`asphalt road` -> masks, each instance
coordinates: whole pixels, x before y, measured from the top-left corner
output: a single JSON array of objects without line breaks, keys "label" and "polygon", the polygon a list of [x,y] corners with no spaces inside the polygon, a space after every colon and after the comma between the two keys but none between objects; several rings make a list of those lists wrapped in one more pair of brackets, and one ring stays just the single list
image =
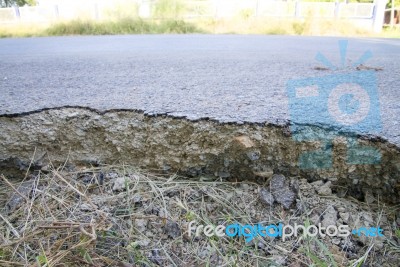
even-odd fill
[{"label": "asphalt road", "polygon": [[[287,87],[289,80],[316,77],[322,81],[328,75],[356,73],[355,67],[351,67],[365,51],[370,50],[373,56],[363,64],[368,67],[382,69],[375,72],[378,91],[379,102],[371,100],[370,107],[379,105],[379,113],[382,125],[379,135],[400,147],[400,40],[389,39],[349,38],[345,65],[337,70],[326,70],[319,68],[325,66],[314,59],[319,51],[335,65],[341,66],[341,58],[338,45],[339,38],[321,37],[217,35],[136,35],[127,36],[64,37],[0,39],[0,114],[12,114],[68,105],[89,107],[101,110],[116,109],[140,109],[151,114],[164,113],[196,119],[207,117],[224,122],[268,122],[281,124],[291,119]],[[317,108],[309,106],[316,120],[323,115]],[[317,99],[314,103],[320,108],[325,99]],[[368,123],[380,123],[374,120]]]}]

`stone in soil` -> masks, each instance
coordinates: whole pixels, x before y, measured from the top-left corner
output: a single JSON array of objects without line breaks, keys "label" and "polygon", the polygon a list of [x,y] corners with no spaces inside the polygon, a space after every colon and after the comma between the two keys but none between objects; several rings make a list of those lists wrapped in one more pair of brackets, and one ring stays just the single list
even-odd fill
[{"label": "stone in soil", "polygon": [[333,206],[328,206],[323,215],[323,219],[321,223],[323,227],[327,227],[331,225],[336,225],[337,217],[337,212]]},{"label": "stone in soil", "polygon": [[164,230],[167,235],[172,238],[176,238],[181,235],[181,230],[179,226],[176,222],[170,221],[168,221],[164,227]]},{"label": "stone in soil", "polygon": [[144,219],[136,219],[135,221],[135,225],[137,230],[142,233],[146,231],[147,229],[148,220]]},{"label": "stone in soil", "polygon": [[330,181],[327,182],[321,186],[316,188],[317,193],[322,196],[327,196],[332,195],[331,185],[332,185]]},{"label": "stone in soil", "polygon": [[9,201],[6,206],[8,213],[11,213],[20,207],[25,201],[24,197],[29,200],[31,193],[35,186],[35,180],[32,176],[31,179],[26,181],[22,182],[17,189],[18,193],[13,193]]},{"label": "stone in soil", "polygon": [[124,177],[118,177],[120,178],[116,178],[113,185],[113,191],[120,191],[124,190],[126,186],[125,185],[126,178]]},{"label": "stone in soil", "polygon": [[270,190],[276,202],[282,205],[285,209],[289,209],[290,207],[293,203],[296,197],[296,192],[298,189],[290,185],[289,181],[287,180],[285,176],[280,174],[276,174],[271,178],[270,185]]},{"label": "stone in soil", "polygon": [[264,188],[262,188],[259,193],[261,201],[262,202],[270,206],[272,206],[274,202],[275,201],[273,196],[269,190]]}]

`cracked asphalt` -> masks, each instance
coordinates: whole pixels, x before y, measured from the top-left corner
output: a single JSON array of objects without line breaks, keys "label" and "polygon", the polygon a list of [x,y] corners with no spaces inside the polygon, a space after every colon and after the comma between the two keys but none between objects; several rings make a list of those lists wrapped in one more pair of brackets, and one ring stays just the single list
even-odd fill
[{"label": "cracked asphalt", "polygon": [[[348,48],[344,67],[337,70],[328,70],[315,59],[317,52],[321,53],[335,65],[341,66],[338,41],[345,38],[323,37],[232,35],[127,35],[123,36],[82,36],[0,39],[0,114],[15,114],[65,106],[80,106],[94,108],[102,111],[112,109],[140,109],[149,114],[167,113],[173,116],[183,116],[189,119],[211,118],[223,122],[267,122],[275,124],[285,124],[290,118],[287,84],[290,80],[344,73],[360,72],[353,65],[365,51],[370,50],[373,56],[363,64],[366,68],[376,72],[382,130],[378,135],[400,147],[400,39],[348,38]],[[317,121],[321,114],[316,108],[313,117]]]}]

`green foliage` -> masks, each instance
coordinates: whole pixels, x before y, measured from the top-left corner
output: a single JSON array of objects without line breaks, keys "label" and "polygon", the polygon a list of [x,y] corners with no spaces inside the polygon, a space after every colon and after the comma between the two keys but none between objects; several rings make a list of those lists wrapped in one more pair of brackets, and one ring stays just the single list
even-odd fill
[{"label": "green foliage", "polygon": [[94,263],[87,249],[83,247],[79,247],[78,250],[80,255],[84,260],[85,261],[91,264],[95,264]]},{"label": "green foliage", "polygon": [[[394,7],[400,8],[400,0],[394,0]],[[386,7],[389,8],[393,7],[392,6],[392,1],[390,0],[388,0]]]},{"label": "green foliage", "polygon": [[4,248],[0,248],[0,260],[6,261],[11,258],[12,254],[12,253]]},{"label": "green foliage", "polygon": [[143,250],[140,249],[140,245],[139,247],[134,241],[127,246],[127,249],[132,259],[133,258],[135,262],[135,263],[139,265],[140,266],[151,266],[151,264],[147,258],[144,254]]},{"label": "green foliage", "polygon": [[162,19],[169,18],[167,19],[175,18],[179,18],[185,10],[185,6],[182,0],[157,0],[154,7],[153,16],[156,18],[164,18]]},{"label": "green foliage", "polygon": [[197,27],[191,24],[178,20],[152,21],[152,22],[139,19],[126,18],[116,21],[99,22],[78,20],[67,22],[58,23],[51,26],[46,30],[46,35],[95,35],[118,34],[141,34],[164,33],[190,33],[201,32]]},{"label": "green foliage", "polygon": [[305,23],[303,22],[293,22],[292,26],[295,33],[295,34],[300,35],[303,33],[306,27]]},{"label": "green foliage", "polygon": [[188,211],[185,215],[185,219],[188,221],[192,221],[196,219],[196,216],[194,212],[190,211]]},{"label": "green foliage", "polygon": [[254,10],[252,9],[244,9],[240,11],[240,17],[245,20],[247,20],[251,17],[253,16],[254,12]]},{"label": "green foliage", "polygon": [[180,20],[166,20],[168,21],[164,21],[157,25],[156,29],[155,27],[156,33],[177,33],[181,34],[190,33],[201,32],[201,31],[197,29],[197,27],[192,24],[190,24]]},{"label": "green foliage", "polygon": [[21,6],[28,5],[33,6],[31,5],[36,5],[36,0],[0,0],[0,6],[3,7],[9,7],[14,5]]},{"label": "green foliage", "polygon": [[400,229],[396,229],[395,232],[395,236],[398,238],[400,238]]},{"label": "green foliage", "polygon": [[47,257],[46,258],[45,254],[41,254],[37,256],[36,259],[37,266],[41,267],[42,266],[47,266],[48,262]]}]

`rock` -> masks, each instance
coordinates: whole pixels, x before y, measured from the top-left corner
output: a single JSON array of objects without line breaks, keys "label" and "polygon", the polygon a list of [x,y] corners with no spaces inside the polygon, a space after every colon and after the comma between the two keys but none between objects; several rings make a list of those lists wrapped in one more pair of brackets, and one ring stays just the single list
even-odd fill
[{"label": "rock", "polygon": [[257,177],[261,177],[267,179],[271,178],[273,175],[273,171],[271,170],[265,170],[267,171],[254,172],[254,175]]},{"label": "rock", "polygon": [[371,214],[367,212],[362,212],[361,215],[364,220],[364,225],[369,227],[374,225],[374,223],[373,218]]},{"label": "rock", "polygon": [[111,179],[109,180],[117,179],[119,175],[118,173],[114,172],[110,172],[106,174],[106,178]]},{"label": "rock", "polygon": [[142,233],[146,231],[147,229],[148,220],[144,219],[135,219],[135,224],[136,228],[139,232],[143,232]]},{"label": "rock", "polygon": [[312,182],[311,185],[315,188],[322,186],[324,184],[322,180],[317,180],[319,181]]},{"label": "rock", "polygon": [[168,236],[172,238],[176,238],[180,236],[181,234],[181,230],[179,226],[176,222],[170,221],[168,221],[164,227],[164,231]]},{"label": "rock", "polygon": [[249,190],[250,186],[247,184],[244,183],[239,186],[244,190]]},{"label": "rock", "polygon": [[215,210],[215,205],[211,204],[206,204],[206,210],[209,212],[211,212]]},{"label": "rock", "polygon": [[315,225],[317,225],[320,221],[320,215],[316,214],[313,214],[310,218],[310,222]]},{"label": "rock", "polygon": [[350,217],[350,214],[347,212],[339,212],[339,216],[343,221],[343,223],[344,221],[347,225]]},{"label": "rock", "polygon": [[82,204],[81,204],[79,208],[81,209],[79,210],[86,212],[93,211],[93,207],[91,205],[84,203]]},{"label": "rock", "polygon": [[234,138],[234,140],[238,143],[244,148],[249,148],[254,147],[254,144],[251,139],[247,136],[246,136],[242,135],[244,136],[239,136]]},{"label": "rock", "polygon": [[373,243],[374,243],[374,247],[379,250],[383,249],[384,245],[384,241],[383,243],[384,239],[381,237],[376,237],[378,238],[374,238]]},{"label": "rock", "polygon": [[321,223],[323,227],[327,227],[330,225],[336,225],[337,217],[337,211],[335,210],[333,206],[328,206],[323,215],[323,219]]},{"label": "rock", "polygon": [[35,185],[35,179],[31,179],[23,182],[17,187],[17,190],[19,194],[15,193],[12,194],[10,199],[6,206],[8,214],[14,211],[20,207],[25,201],[25,199],[21,196],[23,196],[27,199],[29,199],[32,191],[34,189]]},{"label": "rock", "polygon": [[286,257],[279,255],[276,254],[272,255],[272,261],[276,264],[278,264],[278,266],[281,266],[286,264]]},{"label": "rock", "polygon": [[100,172],[97,177],[99,185],[103,185],[104,184],[104,180],[105,176],[103,172]]},{"label": "rock", "polygon": [[293,192],[297,195],[299,192],[300,188],[299,181],[296,179],[292,179],[290,182],[290,187]]},{"label": "rock", "polygon": [[296,194],[290,186],[285,176],[278,174],[277,175],[273,175],[270,182],[270,190],[276,202],[280,203],[285,209],[289,209],[290,207],[293,203],[296,197]]},{"label": "rock", "polygon": [[249,160],[250,159],[251,161],[255,161],[259,159],[260,159],[261,153],[259,151],[255,150],[256,151],[250,151],[246,153],[246,154]]},{"label": "rock", "polygon": [[284,188],[281,192],[281,194],[277,195],[275,193],[275,200],[283,206],[284,208],[289,209],[290,207],[293,203],[295,199],[295,193],[288,189],[289,188]]},{"label": "rock", "polygon": [[338,207],[337,210],[340,212],[346,212],[346,208],[342,207]]},{"label": "rock", "polygon": [[162,258],[159,253],[159,249],[153,249],[151,252],[151,256],[149,258],[152,262],[159,266],[163,265],[162,264]]},{"label": "rock", "polygon": [[261,202],[270,206],[272,206],[274,202],[275,201],[273,196],[269,190],[264,188],[262,188],[259,193],[260,198]]},{"label": "rock", "polygon": [[120,178],[116,178],[114,182],[112,190],[115,191],[121,191],[126,189],[126,179],[128,178],[122,177],[118,177]]},{"label": "rock", "polygon": [[339,245],[341,241],[341,239],[339,238],[334,237],[336,238],[332,238],[331,242],[336,245]]},{"label": "rock", "polygon": [[197,253],[198,257],[202,259],[203,259],[209,256],[210,253],[209,252],[210,249],[207,247],[203,249],[200,249],[199,253],[198,251]]},{"label": "rock", "polygon": [[50,171],[51,167],[49,165],[45,165],[41,167],[41,171],[46,172]]},{"label": "rock", "polygon": [[132,243],[133,248],[134,247],[138,246],[142,248],[148,246],[150,244],[150,240],[148,239],[141,239],[143,240],[138,240]]},{"label": "rock", "polygon": [[141,202],[142,200],[142,196],[138,194],[134,194],[132,198],[133,203],[136,204]]},{"label": "rock", "polygon": [[278,174],[274,174],[276,175],[273,175],[270,183],[271,191],[276,191],[284,187],[286,181],[286,177],[284,175]]},{"label": "rock", "polygon": [[376,201],[375,197],[374,197],[372,192],[368,191],[366,193],[365,191],[364,198],[364,199],[367,204],[371,204]]},{"label": "rock", "polygon": [[316,188],[317,193],[322,196],[327,196],[332,195],[331,184],[331,182],[329,181],[327,182],[321,186]]},{"label": "rock", "polygon": [[163,209],[160,209],[158,212],[158,216],[162,218],[167,218],[168,214],[168,212]]}]

